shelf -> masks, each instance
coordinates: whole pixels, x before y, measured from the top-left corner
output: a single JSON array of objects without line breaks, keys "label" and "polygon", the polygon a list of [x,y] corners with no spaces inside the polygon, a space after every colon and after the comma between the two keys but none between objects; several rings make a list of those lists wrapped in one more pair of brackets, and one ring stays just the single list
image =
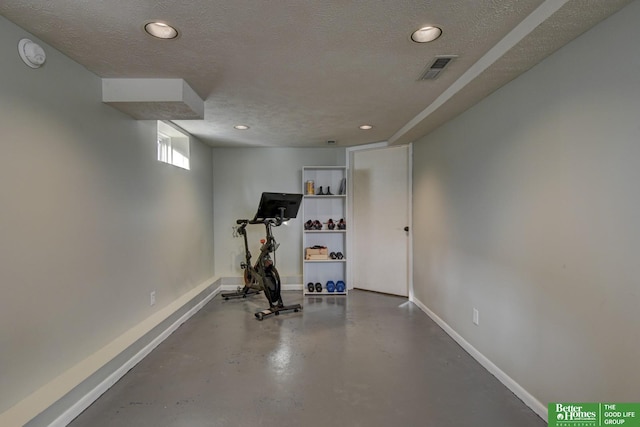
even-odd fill
[{"label": "shelf", "polygon": [[311,292],[305,291],[304,295],[307,296],[333,296],[337,295],[339,296],[343,296],[347,295],[347,292],[330,292],[326,291],[318,292]]},{"label": "shelf", "polygon": [[337,170],[343,170],[347,168],[343,166],[304,166],[304,169],[309,171],[322,170],[330,171]]},{"label": "shelf", "polygon": [[[345,186],[349,171],[343,166],[315,166],[302,168],[302,186],[304,195],[302,202],[302,216],[304,224],[310,221],[321,221],[323,229],[303,230],[303,283],[314,282],[326,283],[330,281],[345,281],[348,276],[347,271],[349,264],[346,258],[338,259],[304,259],[304,252],[308,247],[319,246],[328,248],[328,252],[332,252],[345,254],[347,249],[347,238],[350,232],[346,229],[337,229],[337,223],[342,220],[349,225],[348,212],[349,199]],[[310,292],[305,286],[303,296],[344,296],[348,294],[348,290],[341,292],[328,292],[325,288],[320,292]],[[324,193],[329,189],[334,194],[313,194],[319,191],[321,187]],[[332,220],[335,225],[335,229],[328,229],[328,220]],[[345,194],[339,194],[342,187]],[[314,189],[307,193],[308,188]],[[312,181],[314,186],[309,185]]]}]

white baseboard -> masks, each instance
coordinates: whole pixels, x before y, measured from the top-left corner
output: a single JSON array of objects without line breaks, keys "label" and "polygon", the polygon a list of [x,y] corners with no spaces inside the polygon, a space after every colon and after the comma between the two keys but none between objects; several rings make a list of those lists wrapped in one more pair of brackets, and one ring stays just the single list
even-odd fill
[{"label": "white baseboard", "polygon": [[492,362],[468,342],[443,320],[416,298],[414,297],[410,300],[419,307],[424,312],[463,348],[467,352],[486,369],[519,398],[540,417],[546,422],[548,421],[548,408],[527,391]]},{"label": "white baseboard", "polygon": [[[214,289],[205,297],[177,320],[164,330],[142,349],[113,372],[97,386],[66,410],[51,423],[50,422],[49,427],[63,427],[67,425],[80,414],[127,373],[131,369],[152,351],[179,327],[196,313],[223,290],[236,290],[237,285],[228,285],[219,285]],[[282,290],[302,290],[302,284],[287,284],[282,286]],[[189,301],[205,290],[209,286],[205,286],[204,289],[197,288],[198,292],[186,301],[179,305],[181,307]],[[219,284],[222,280],[218,280],[213,282],[214,287],[216,282]],[[172,310],[173,313],[178,310]],[[172,313],[168,313],[166,317]]]},{"label": "white baseboard", "polygon": [[163,331],[141,350],[117,369],[97,386],[63,413],[48,426],[52,427],[63,427],[67,425],[87,408],[130,370],[185,322],[195,314],[220,292],[220,285],[198,303]]}]

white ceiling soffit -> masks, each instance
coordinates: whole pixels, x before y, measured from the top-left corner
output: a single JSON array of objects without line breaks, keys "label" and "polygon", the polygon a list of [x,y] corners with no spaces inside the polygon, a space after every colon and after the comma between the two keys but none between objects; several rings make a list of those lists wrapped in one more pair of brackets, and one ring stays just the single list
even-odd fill
[{"label": "white ceiling soffit", "polygon": [[191,120],[204,118],[204,102],[183,79],[157,78],[153,79],[133,78],[103,78],[102,83],[102,101],[139,120]]}]

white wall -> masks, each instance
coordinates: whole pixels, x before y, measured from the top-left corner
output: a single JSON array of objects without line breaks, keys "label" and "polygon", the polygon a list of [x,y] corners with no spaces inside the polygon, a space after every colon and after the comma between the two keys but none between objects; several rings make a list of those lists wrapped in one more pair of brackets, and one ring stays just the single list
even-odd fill
[{"label": "white wall", "polygon": [[[156,121],[135,121],[101,102],[101,79],[44,43],[48,62],[40,69],[31,69],[22,63],[17,51],[18,39],[31,36],[0,16],[0,48],[2,75],[0,82],[0,237],[0,420],[16,404],[206,280],[213,276],[213,196],[211,150],[193,138],[191,148],[191,172],[156,162]],[[157,304],[150,308],[149,293],[156,290]]]},{"label": "white wall", "polygon": [[[216,275],[222,277],[242,277],[240,262],[244,260],[244,252],[242,238],[233,238],[233,228],[238,218],[251,218],[255,215],[262,192],[302,193],[302,166],[345,166],[345,148],[331,147],[329,148],[213,148],[214,192],[216,196],[214,204],[215,252]],[[302,266],[302,226],[301,215],[287,225],[274,229],[274,234],[281,247],[277,251],[277,267],[284,284],[290,283],[301,284]],[[248,226],[248,237],[251,251],[254,257],[258,254],[259,242],[264,236],[264,227],[259,225]]]},{"label": "white wall", "polygon": [[[640,2],[634,2],[487,99],[414,145],[414,296],[544,405],[554,401],[640,401],[638,358],[640,354],[640,199],[638,190],[640,181]],[[480,326],[472,325],[472,308],[480,311]]]}]

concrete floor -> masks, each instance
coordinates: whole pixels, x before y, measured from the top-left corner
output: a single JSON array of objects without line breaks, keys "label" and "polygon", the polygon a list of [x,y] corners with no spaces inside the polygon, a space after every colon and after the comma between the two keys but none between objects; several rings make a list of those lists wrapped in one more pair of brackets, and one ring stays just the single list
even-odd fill
[{"label": "concrete floor", "polygon": [[69,425],[73,427],[126,426],[285,426],[308,427],[322,426],[403,427],[543,427],[547,424],[475,361],[418,308],[403,298],[355,290],[346,297],[303,297],[300,292],[283,292],[285,304],[303,303],[304,311],[268,317],[260,323],[252,314],[265,307],[266,299],[261,295],[242,300],[223,301],[219,294]]}]

